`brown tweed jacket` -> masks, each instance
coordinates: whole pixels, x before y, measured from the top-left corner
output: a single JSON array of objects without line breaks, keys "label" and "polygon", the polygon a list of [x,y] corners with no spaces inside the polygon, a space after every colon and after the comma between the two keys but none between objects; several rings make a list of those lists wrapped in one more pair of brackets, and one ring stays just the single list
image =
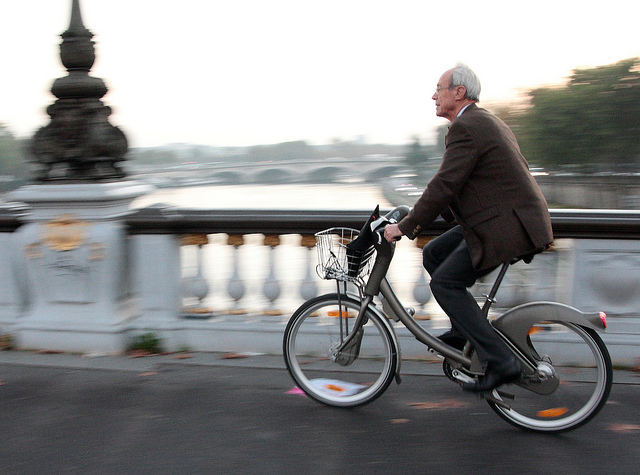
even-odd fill
[{"label": "brown tweed jacket", "polygon": [[415,238],[425,226],[441,215],[450,222],[455,218],[462,228],[471,252],[475,269],[480,270],[491,268],[509,260],[532,252],[551,243],[553,238],[547,203],[535,180],[529,172],[528,165],[521,153],[514,135],[505,123],[487,111],[472,104],[457,118],[452,122],[445,139],[446,150],[440,167],[407,217],[399,223],[400,230],[411,239]]}]

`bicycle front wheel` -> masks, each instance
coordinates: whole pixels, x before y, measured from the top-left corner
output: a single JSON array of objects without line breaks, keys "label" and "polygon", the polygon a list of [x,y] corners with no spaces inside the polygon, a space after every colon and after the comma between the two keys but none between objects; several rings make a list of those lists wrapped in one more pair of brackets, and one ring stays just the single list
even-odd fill
[{"label": "bicycle front wheel", "polygon": [[375,399],[385,391],[394,377],[398,357],[395,342],[385,322],[374,312],[366,310],[365,323],[356,333],[347,346],[340,350],[347,336],[353,333],[353,326],[361,305],[359,300],[345,295],[329,294],[312,299],[301,306],[292,316],[285,330],[283,348],[286,367],[299,388],[316,401],[333,406],[350,407],[365,404]]},{"label": "bicycle front wheel", "polygon": [[577,428],[592,419],[606,403],[612,384],[612,366],[609,354],[602,340],[595,331],[567,322],[541,322],[529,328],[528,339],[532,354],[536,355],[539,371],[547,376],[543,384],[518,385],[514,384],[493,391],[493,395],[497,400],[505,403],[508,407],[487,400],[494,411],[507,421],[526,430],[542,432],[561,432]]}]

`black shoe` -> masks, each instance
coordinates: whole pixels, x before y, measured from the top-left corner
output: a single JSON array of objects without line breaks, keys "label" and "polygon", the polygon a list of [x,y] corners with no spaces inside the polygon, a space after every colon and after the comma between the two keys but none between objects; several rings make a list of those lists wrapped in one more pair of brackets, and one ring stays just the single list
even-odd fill
[{"label": "black shoe", "polygon": [[477,382],[471,383],[464,383],[462,387],[464,390],[476,393],[488,392],[502,385],[516,381],[521,376],[521,366],[515,358],[512,358],[501,365],[494,368],[490,367],[486,370],[484,375],[479,377]]},{"label": "black shoe", "polygon": [[466,339],[457,335],[452,332],[452,330],[449,330],[444,333],[438,337],[442,342],[458,350],[462,351],[466,343]]}]

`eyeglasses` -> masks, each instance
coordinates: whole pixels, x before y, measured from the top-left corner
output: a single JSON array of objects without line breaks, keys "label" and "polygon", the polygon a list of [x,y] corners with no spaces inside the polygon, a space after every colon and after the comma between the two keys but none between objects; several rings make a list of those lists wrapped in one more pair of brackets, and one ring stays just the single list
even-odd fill
[{"label": "eyeglasses", "polygon": [[452,89],[457,86],[448,86],[444,87],[436,87],[435,95],[437,95],[444,89],[452,90]]}]

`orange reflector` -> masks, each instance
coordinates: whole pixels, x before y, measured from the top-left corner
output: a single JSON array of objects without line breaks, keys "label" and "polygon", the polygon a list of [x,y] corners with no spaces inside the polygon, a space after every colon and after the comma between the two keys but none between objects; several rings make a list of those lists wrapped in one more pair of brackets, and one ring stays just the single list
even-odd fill
[{"label": "orange reflector", "polygon": [[549,418],[558,417],[563,415],[567,413],[569,410],[568,408],[560,407],[558,408],[553,408],[545,410],[540,411],[537,413],[538,417]]},{"label": "orange reflector", "polygon": [[328,316],[334,317],[338,317],[339,315],[343,318],[348,318],[352,316],[353,315],[350,315],[348,311],[341,311],[335,310],[333,311],[328,311]]},{"label": "orange reflector", "polygon": [[606,313],[602,312],[600,312],[599,315],[600,319],[602,322],[605,329],[607,326],[606,317]]}]

